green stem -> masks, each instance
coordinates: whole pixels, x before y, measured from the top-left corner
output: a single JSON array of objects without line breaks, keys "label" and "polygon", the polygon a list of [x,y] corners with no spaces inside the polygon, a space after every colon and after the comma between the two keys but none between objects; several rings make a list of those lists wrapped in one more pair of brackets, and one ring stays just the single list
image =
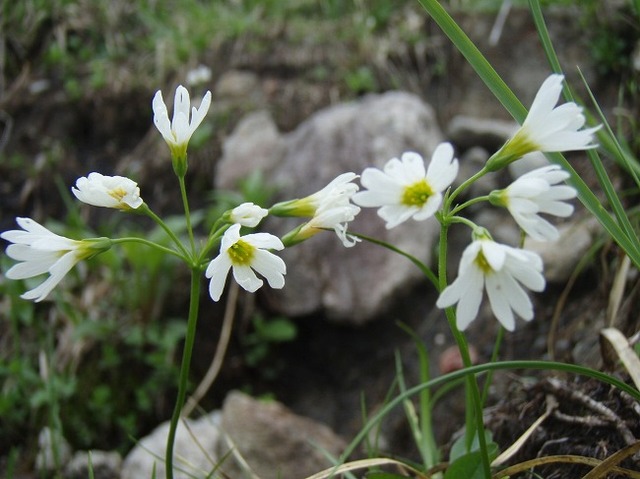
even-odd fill
[{"label": "green stem", "polygon": [[439,287],[439,282],[437,277],[431,270],[431,269],[418,259],[412,255],[386,242],[362,234],[356,233],[350,231],[349,234],[369,242],[383,247],[401,255],[408,259],[418,267],[434,286],[437,290]]},{"label": "green stem", "polygon": [[195,339],[199,305],[200,291],[200,269],[194,266],[191,271],[191,287],[188,322],[181,367],[180,372],[178,393],[171,420],[169,434],[167,440],[165,463],[166,467],[166,479],[173,479],[173,452],[177,428],[180,418],[182,409],[185,401],[191,360]]},{"label": "green stem", "polygon": [[176,245],[181,252],[184,258],[189,258],[190,256],[188,252],[180,240],[171,229],[167,226],[165,222],[150,209],[146,203],[139,209],[140,213],[147,215],[149,217],[164,230],[169,237]]},{"label": "green stem", "polygon": [[451,205],[454,199],[462,192],[472,184],[480,178],[490,172],[485,165],[481,170],[476,173],[466,180],[451,193],[446,201],[447,205]]},{"label": "green stem", "polygon": [[[467,451],[469,451],[474,438],[474,433],[477,433],[479,448],[481,452],[482,465],[485,478],[491,478],[490,461],[484,432],[483,411],[483,406],[478,384],[475,375],[468,375],[466,379],[467,404],[472,402],[473,408],[466,407],[465,431]],[[473,366],[470,356],[468,345],[464,334],[457,328],[455,312],[452,307],[447,307],[445,312],[449,325],[458,347],[465,369]],[[439,280],[439,290],[442,291],[447,285],[447,240],[449,225],[443,221],[441,228],[439,250],[438,274]],[[447,216],[446,209],[443,216]]]},{"label": "green stem", "polygon": [[458,205],[451,210],[451,214],[453,215],[457,214],[464,209],[478,203],[485,201],[489,201],[489,195],[484,195],[486,196],[480,196],[472,199],[462,204]]},{"label": "green stem", "polygon": [[186,261],[189,261],[187,255],[181,253],[146,239],[137,237],[125,237],[111,240],[113,244],[126,243],[140,243],[158,250],[163,252],[169,254],[176,256]]},{"label": "green stem", "polygon": [[[450,225],[456,223],[460,224],[464,224],[466,225],[474,231],[479,228],[474,222],[464,217],[460,216],[449,216],[451,217],[447,217],[446,221],[447,225]],[[445,221],[444,219],[443,222]]]},{"label": "green stem", "polygon": [[191,222],[188,199],[187,195],[185,182],[184,175],[178,177],[183,205],[185,213],[186,224],[190,242],[192,252],[195,258],[195,242],[194,235]]}]

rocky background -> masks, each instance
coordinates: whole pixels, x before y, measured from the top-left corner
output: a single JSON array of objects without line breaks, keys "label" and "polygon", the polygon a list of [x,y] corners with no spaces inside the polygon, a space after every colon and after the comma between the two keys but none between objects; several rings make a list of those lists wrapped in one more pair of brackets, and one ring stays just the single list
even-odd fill
[{"label": "rocky background", "polygon": [[[216,36],[194,56],[147,76],[133,76],[135,59],[124,59],[119,68],[105,73],[108,81],[98,88],[81,75],[74,91],[59,69],[44,68],[46,44],[86,36],[99,20],[85,3],[47,19],[30,35],[5,32],[1,98],[0,229],[13,229],[15,216],[62,220],[70,217],[98,232],[113,224],[108,212],[80,209],[74,218],[62,191],[89,171],[127,175],[139,182],[144,200],[162,215],[180,214],[179,197],[164,142],[152,126],[150,101],[157,88],[169,99],[176,84],[188,82],[187,73],[205,66],[212,74],[190,84],[193,99],[209,88],[215,101],[200,138],[193,138],[188,179],[193,209],[206,211],[214,192],[237,191],[242,182],[261,172],[260,187],[272,190],[271,201],[304,196],[317,190],[340,173],[379,165],[409,149],[428,157],[440,141],[452,141],[462,164],[458,182],[475,172],[516,126],[458,53],[417,4],[393,4],[380,20],[380,10],[363,7],[347,18],[318,19],[304,28],[286,16],[272,23],[258,7],[254,13],[264,26],[229,39]],[[436,294],[412,263],[370,243],[346,250],[332,234],[322,234],[282,254],[289,268],[284,290],[239,295],[228,350],[219,376],[179,435],[177,449],[185,459],[183,477],[201,477],[232,450],[222,468],[229,477],[302,478],[329,467],[328,454],[336,458],[363,425],[363,403],[368,415],[382,407],[397,375],[396,358],[401,358],[406,382],[414,385],[420,373],[414,341],[398,324],[407,325],[423,340],[430,354],[432,376],[457,368],[453,341],[441,311],[434,308]],[[65,439],[53,433],[47,407],[34,405],[23,422],[0,421],[0,470],[11,467],[16,477],[34,477],[34,469],[55,470],[50,444],[56,444],[65,478],[86,477],[87,451],[91,450],[95,477],[130,479],[164,475],[163,464],[148,452],[163,455],[174,391],[171,386],[155,391],[151,413],[139,418],[134,442],[116,423],[117,411],[103,410],[92,428],[104,427],[99,440],[87,441],[67,421],[84,421],[92,414],[79,412],[97,383],[81,379],[104,362],[104,344],[79,332],[82,321],[98,323],[121,313],[106,306],[119,277],[99,278],[103,269],[72,282],[59,300],[77,310],[77,315],[56,311],[51,303],[39,306],[33,315],[50,330],[53,350],[51,368],[73,372],[88,389],[59,396]],[[622,260],[599,226],[578,206],[576,214],[561,227],[562,237],[552,248],[530,243],[544,258],[548,290],[535,298],[537,318],[504,338],[502,358],[551,358],[599,367],[598,330],[604,326],[611,285]],[[548,26],[570,84],[586,99],[578,67],[611,120],[632,117],[638,112],[637,92],[632,81],[639,69],[637,19],[625,2],[589,3],[589,7],[566,3],[548,8]],[[526,106],[549,70],[528,10],[513,6],[499,30],[496,10],[452,9],[455,18]],[[545,409],[540,394],[561,390],[513,373],[495,378],[487,420],[505,448]],[[188,300],[187,272],[174,267],[122,282],[141,290],[151,289],[150,300],[115,324],[167,324],[184,314]],[[388,232],[373,211],[363,211],[351,229],[385,240],[431,264],[439,231],[435,222],[410,222]],[[209,370],[230,301],[213,304],[204,294],[191,382],[196,386]],[[37,350],[35,326],[8,320],[17,307],[3,278],[2,361]],[[434,415],[435,436],[444,449],[463,423],[464,396],[454,389],[437,404]],[[397,410],[383,423],[378,441],[382,452],[417,459],[403,411]],[[506,243],[517,244],[520,233],[505,213],[485,206],[472,210],[473,219]],[[489,360],[498,325],[485,309],[468,333],[478,362]],[[615,320],[618,327],[631,336],[637,327],[637,274],[627,273],[628,292]],[[282,319],[295,332],[285,341],[262,339],[263,350],[256,354],[257,318]],[[481,194],[502,186],[537,164],[534,160],[479,181],[472,194]],[[135,396],[136,379],[148,373],[145,368],[101,371],[98,383],[113,374],[122,378],[124,401]],[[543,429],[524,456],[533,458],[546,443],[568,435],[561,420]],[[586,452],[602,458],[625,445],[614,426],[597,432],[602,448]],[[344,35],[357,15],[372,15],[365,42]],[[455,272],[459,253],[469,240],[467,230],[452,228],[451,267]],[[597,185],[584,154],[568,156],[589,184]],[[263,227],[276,235],[289,231],[295,222],[269,220]],[[626,174],[610,163],[610,172],[621,191],[631,185]],[[137,13],[123,7],[109,21],[128,20]],[[178,334],[168,360],[175,365],[181,354]],[[631,404],[620,408],[620,417],[633,416]],[[137,227],[136,222],[119,219],[120,225]],[[621,135],[634,131],[623,121]],[[117,355],[128,345],[114,343]],[[11,374],[3,373],[8,388]]]}]

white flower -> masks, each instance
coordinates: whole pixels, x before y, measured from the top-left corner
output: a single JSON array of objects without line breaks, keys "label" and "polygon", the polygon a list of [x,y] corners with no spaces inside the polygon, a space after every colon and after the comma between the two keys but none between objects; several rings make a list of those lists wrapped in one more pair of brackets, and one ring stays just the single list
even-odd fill
[{"label": "white flower", "polygon": [[296,199],[283,202],[276,204],[270,209],[270,213],[279,216],[310,217],[315,216],[318,209],[322,206],[326,208],[330,205],[338,207],[341,206],[349,205],[352,197],[359,189],[358,185],[352,182],[359,176],[352,172],[341,174],[319,191],[301,199]]},{"label": "white flower", "polygon": [[557,228],[539,215],[542,213],[562,217],[569,217],[574,210],[573,205],[563,202],[576,197],[577,191],[572,187],[561,183],[569,177],[569,173],[563,170],[557,165],[549,165],[532,171],[521,176],[505,189],[492,192],[490,198],[492,203],[501,206],[506,206],[509,211],[522,230],[533,239],[540,241],[555,241],[559,236]]},{"label": "white flower", "polygon": [[352,204],[351,200],[360,187],[352,181],[358,177],[354,172],[348,172],[340,175],[319,191],[301,199],[292,200],[276,204],[269,210],[273,215],[281,216],[311,217],[311,220],[286,235],[284,241],[288,246],[296,244],[318,233],[324,229],[333,229],[346,248],[353,246],[360,240],[355,237],[347,234],[347,223],[354,220],[361,208]]},{"label": "white flower", "polygon": [[545,288],[545,281],[542,275],[543,264],[541,258],[536,253],[511,247],[497,243],[484,235],[473,241],[462,254],[457,278],[442,291],[436,303],[437,307],[444,308],[457,303],[456,314],[458,330],[464,330],[477,316],[485,287],[494,314],[503,326],[509,331],[513,331],[515,327],[514,312],[526,321],[533,319],[533,309],[531,301],[523,287],[539,292]]},{"label": "white flower", "polygon": [[302,225],[291,240],[292,244],[302,241],[318,233],[324,229],[333,229],[345,247],[351,247],[361,240],[353,235],[347,234],[348,223],[354,220],[356,216],[360,211],[360,208],[350,203],[335,205],[328,201],[319,206],[314,217],[308,222]]},{"label": "white flower", "polygon": [[250,202],[245,202],[231,210],[228,221],[231,223],[235,223],[249,227],[256,227],[260,222],[264,218],[268,215],[268,210],[261,207]]},{"label": "white flower", "polygon": [[189,94],[186,88],[181,85],[176,88],[174,100],[173,118],[170,123],[167,108],[163,99],[161,91],[157,91],[153,99],[152,104],[154,115],[154,124],[160,132],[175,156],[182,158],[186,155],[186,149],[189,141],[194,132],[201,123],[208,112],[211,102],[211,92],[207,91],[198,109],[192,107],[190,119],[190,110],[191,106]]},{"label": "white flower", "polygon": [[362,174],[361,183],[368,190],[354,194],[353,201],[362,207],[379,207],[378,215],[386,221],[386,228],[390,229],[411,218],[418,221],[425,220],[433,215],[441,205],[443,191],[450,186],[458,172],[458,161],[454,157],[453,147],[448,143],[440,143],[434,152],[430,163],[426,172],[423,158],[415,152],[405,152],[400,159],[393,158],[386,163],[383,171],[376,168],[366,168]]},{"label": "white flower", "polygon": [[123,210],[136,209],[142,205],[143,201],[140,197],[140,191],[136,183],[128,178],[120,176],[105,176],[96,172],[92,172],[86,177],[82,177],[77,180],[75,187],[72,187],[73,194],[81,201],[90,205],[102,207],[114,208]]},{"label": "white flower", "polygon": [[51,291],[78,262],[110,248],[110,241],[106,238],[76,241],[57,235],[30,218],[15,218],[22,230],[13,230],[2,233],[0,237],[12,243],[6,250],[6,254],[11,258],[19,262],[10,268],[6,273],[7,278],[17,280],[29,278],[46,273],[50,275],[43,283],[22,295],[22,299],[33,300],[38,302],[44,299]]},{"label": "white flower", "polygon": [[243,236],[239,234],[241,225],[235,224],[228,228],[222,238],[220,250],[220,254],[210,262],[204,275],[211,279],[209,287],[209,294],[214,301],[218,301],[222,295],[229,269],[233,268],[233,275],[236,281],[241,287],[250,292],[254,292],[263,285],[263,281],[256,276],[254,270],[266,279],[272,288],[279,289],[284,286],[284,274],[286,274],[286,266],[283,260],[266,249],[282,250],[284,246],[279,238],[267,233],[256,233]]},{"label": "white flower", "polygon": [[528,153],[535,151],[546,152],[558,152],[590,149],[598,146],[593,141],[593,135],[601,126],[583,129],[586,119],[582,112],[582,108],[573,102],[564,103],[556,107],[562,88],[563,75],[552,74],[544,81],[536,95],[526,118],[522,125],[514,135],[488,163],[489,170],[496,170]]},{"label": "white flower", "polygon": [[[347,205],[353,196],[359,189],[358,185],[352,182],[359,176],[352,172],[348,172],[339,175],[322,189],[301,201],[307,201],[313,205],[317,209],[329,206],[342,206]],[[315,211],[314,215],[318,213]]]}]

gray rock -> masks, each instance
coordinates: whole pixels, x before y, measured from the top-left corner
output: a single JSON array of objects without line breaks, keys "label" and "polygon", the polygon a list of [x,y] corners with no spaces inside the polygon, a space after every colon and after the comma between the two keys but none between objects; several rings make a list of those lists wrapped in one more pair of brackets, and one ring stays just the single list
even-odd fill
[{"label": "gray rock", "polygon": [[[174,479],[190,479],[194,477],[205,477],[216,467],[218,460],[215,453],[220,437],[219,427],[220,421],[220,411],[215,411],[196,420],[186,420],[188,428],[181,421],[177,430],[174,449]],[[122,469],[122,479],[138,479],[151,478],[154,468],[157,479],[164,477],[166,471],[164,462],[166,446],[170,423],[166,422],[159,426],[148,436],[140,440],[131,452],[125,458]]]},{"label": "gray rock", "polygon": [[[220,468],[224,473],[235,479],[258,477],[262,479],[298,479],[306,477],[332,466],[326,455],[338,456],[346,446],[343,440],[337,436],[326,426],[304,417],[297,416],[280,403],[259,401],[239,392],[232,392],[226,398],[222,413],[222,425],[229,442],[220,442],[219,457],[230,454]],[[238,457],[243,464],[238,464]]]},{"label": "gray rock", "polygon": [[87,479],[90,475],[91,470],[94,478],[95,479],[120,479],[121,475],[122,458],[118,452],[112,452],[95,450],[90,452],[84,451],[79,451],[75,453],[65,468],[64,471],[66,479]]},{"label": "gray rock", "polygon": [[[349,171],[360,173],[368,166],[380,167],[391,158],[409,150],[417,151],[428,161],[433,151],[443,138],[432,109],[415,95],[401,92],[391,92],[381,95],[370,95],[359,101],[335,106],[318,112],[289,134],[274,139],[273,128],[261,117],[262,133],[245,125],[237,129],[227,142],[216,176],[216,188],[232,188],[243,175],[255,170],[263,170],[270,186],[279,190],[277,200],[300,198],[319,190],[341,173]],[[285,289],[263,291],[274,310],[290,316],[311,314],[322,310],[336,321],[362,323],[374,317],[400,293],[423,277],[414,265],[381,247],[365,243],[346,249],[332,233],[323,233],[281,253],[288,267]],[[410,221],[388,231],[373,210],[363,210],[350,229],[388,242],[412,254],[428,264],[438,229],[435,221],[418,222]],[[284,219],[273,218],[265,224],[267,231],[281,236],[300,224],[304,219]],[[257,121],[252,116],[247,122]]]}]

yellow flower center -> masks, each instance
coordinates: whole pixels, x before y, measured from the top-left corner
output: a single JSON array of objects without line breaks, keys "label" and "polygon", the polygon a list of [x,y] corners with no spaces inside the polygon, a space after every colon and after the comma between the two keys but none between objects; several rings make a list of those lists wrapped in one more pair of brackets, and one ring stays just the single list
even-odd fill
[{"label": "yellow flower center", "polygon": [[478,266],[485,276],[493,272],[493,269],[488,262],[482,251],[481,249],[474,260],[477,266]]},{"label": "yellow flower center", "polygon": [[403,193],[401,201],[402,204],[408,206],[423,206],[427,201],[430,196],[434,194],[432,189],[425,179],[423,179],[411,185],[406,187]]},{"label": "yellow flower center", "polygon": [[116,199],[117,201],[121,202],[124,197],[128,193],[121,187],[120,187],[109,190],[109,195]]},{"label": "yellow flower center", "polygon": [[241,239],[240,239],[235,243],[229,247],[228,252],[231,262],[235,265],[249,265],[252,263],[255,253],[256,248],[249,243]]}]

